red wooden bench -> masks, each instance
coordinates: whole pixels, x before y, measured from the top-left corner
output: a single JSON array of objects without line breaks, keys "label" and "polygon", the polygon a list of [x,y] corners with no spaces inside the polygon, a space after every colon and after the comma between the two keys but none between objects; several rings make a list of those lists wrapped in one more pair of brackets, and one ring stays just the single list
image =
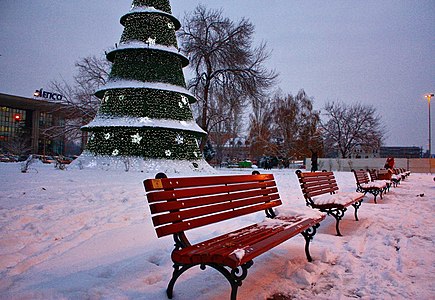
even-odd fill
[{"label": "red wooden bench", "polygon": [[390,180],[392,183],[393,187],[397,187],[401,180],[401,177],[394,174],[393,170],[389,169],[381,169],[379,170],[378,171],[378,179],[381,180]]},{"label": "red wooden bench", "polygon": [[[325,218],[325,214],[303,215],[277,215],[273,208],[282,205],[274,179],[272,174],[168,178],[160,172],[155,179],[148,179],[144,182],[153,222],[158,237],[173,235],[175,246],[171,256],[173,263],[173,274],[166,291],[169,298],[173,297],[173,288],[178,277],[190,268],[198,265],[203,269],[207,266],[214,268],[224,275],[231,285],[231,299],[236,300],[238,287],[242,285],[242,281],[246,278],[248,269],[252,266],[254,258],[300,233],[305,237],[305,252],[308,262],[312,260],[309,251],[309,244],[315,234],[320,221]],[[246,215],[259,212],[264,211],[269,219],[210,239],[193,244],[189,241],[185,233],[192,229]]]},{"label": "red wooden bench", "polygon": [[336,231],[338,236],[342,236],[339,227],[339,223],[343,216],[348,206],[352,205],[355,210],[354,214],[355,220],[358,220],[357,212],[362,202],[364,195],[356,192],[340,193],[336,193],[339,189],[333,172],[303,172],[297,169],[296,173],[298,177],[301,189],[306,202],[306,205],[310,207],[321,211],[333,216],[336,220]]},{"label": "red wooden bench", "polygon": [[387,183],[383,181],[370,181],[368,174],[368,172],[364,170],[352,170],[353,173],[356,181],[356,185],[357,185],[356,191],[359,192],[363,193],[365,196],[368,192],[374,196],[374,202],[377,203],[377,195],[380,195],[381,200],[383,198],[383,194],[386,192],[387,188]]},{"label": "red wooden bench", "polygon": [[387,187],[385,192],[389,192],[392,185],[392,183],[391,179],[380,179],[379,173],[378,170],[374,169],[367,169],[368,172],[370,176],[371,181],[374,182],[385,182],[385,183]]}]

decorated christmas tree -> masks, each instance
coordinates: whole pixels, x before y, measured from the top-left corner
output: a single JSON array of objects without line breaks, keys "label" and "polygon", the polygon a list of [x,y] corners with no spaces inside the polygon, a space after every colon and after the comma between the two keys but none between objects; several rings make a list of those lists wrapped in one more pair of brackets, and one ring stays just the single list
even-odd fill
[{"label": "decorated christmas tree", "polygon": [[195,98],[187,89],[182,69],[188,65],[189,61],[179,50],[175,33],[181,26],[179,21],[172,14],[169,0],[134,0],[129,12],[121,17],[120,21],[124,28],[119,44],[105,54],[107,59],[113,63],[107,84],[94,93],[101,99],[101,106],[94,120],[81,129],[90,133],[86,149],[79,159],[79,164],[84,167],[99,167],[109,169],[118,169],[125,168],[151,172],[161,171],[166,172],[183,172],[187,170],[202,171],[211,171],[211,167],[203,160],[198,145],[198,139],[207,134],[194,122],[190,104],[196,102]]}]

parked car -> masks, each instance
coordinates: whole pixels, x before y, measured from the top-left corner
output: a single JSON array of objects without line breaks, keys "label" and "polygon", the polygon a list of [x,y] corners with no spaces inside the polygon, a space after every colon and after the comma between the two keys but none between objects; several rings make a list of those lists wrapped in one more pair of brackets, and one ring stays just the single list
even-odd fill
[{"label": "parked car", "polygon": [[56,162],[55,158],[54,158],[51,156],[42,156],[41,162],[42,161],[44,163],[54,163]]},{"label": "parked car", "polygon": [[0,162],[16,162],[18,159],[18,157],[14,155],[6,154],[0,154]]},{"label": "parked car", "polygon": [[65,156],[56,156],[54,157],[57,162],[63,164],[70,164],[73,160],[72,158]]}]

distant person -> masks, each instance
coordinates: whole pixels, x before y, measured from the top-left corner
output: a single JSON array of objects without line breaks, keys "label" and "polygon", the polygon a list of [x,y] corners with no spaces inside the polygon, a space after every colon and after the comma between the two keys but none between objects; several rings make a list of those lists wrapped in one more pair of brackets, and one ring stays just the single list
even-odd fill
[{"label": "distant person", "polygon": [[384,166],[385,169],[394,169],[395,163],[394,158],[392,157],[388,157]]},{"label": "distant person", "polygon": [[316,150],[316,152],[312,151],[310,152],[312,152],[311,161],[311,172],[316,172],[318,169],[318,155]]}]

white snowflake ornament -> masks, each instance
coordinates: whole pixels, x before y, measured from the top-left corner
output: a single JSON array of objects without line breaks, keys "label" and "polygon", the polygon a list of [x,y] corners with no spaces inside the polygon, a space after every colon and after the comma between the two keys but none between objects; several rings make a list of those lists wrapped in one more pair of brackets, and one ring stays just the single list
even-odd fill
[{"label": "white snowflake ornament", "polygon": [[110,139],[111,135],[110,133],[106,133],[105,135],[104,133],[104,137],[106,140]]},{"label": "white snowflake ornament", "polygon": [[187,105],[188,103],[188,98],[184,96],[181,96],[181,100],[184,105]]},{"label": "white snowflake ornament", "polygon": [[116,149],[112,152],[112,156],[117,156],[119,154],[119,150],[117,149]]},{"label": "white snowflake ornament", "polygon": [[176,138],[175,139],[175,140],[179,145],[184,143],[184,137],[179,134],[178,134]]},{"label": "white snowflake ornament", "polygon": [[147,39],[146,43],[148,43],[148,45],[155,45],[156,43],[156,38],[154,38],[154,39],[150,37],[150,38]]},{"label": "white snowflake ornament", "polygon": [[143,137],[140,136],[138,132],[137,134],[133,135],[131,135],[132,141],[132,143],[135,143],[140,144],[140,140],[141,141]]},{"label": "white snowflake ornament", "polygon": [[171,22],[170,22],[167,24],[169,29],[175,29],[175,25]]},{"label": "white snowflake ornament", "polygon": [[169,157],[170,155],[171,157],[172,152],[170,150],[166,150],[165,153],[165,155]]}]

